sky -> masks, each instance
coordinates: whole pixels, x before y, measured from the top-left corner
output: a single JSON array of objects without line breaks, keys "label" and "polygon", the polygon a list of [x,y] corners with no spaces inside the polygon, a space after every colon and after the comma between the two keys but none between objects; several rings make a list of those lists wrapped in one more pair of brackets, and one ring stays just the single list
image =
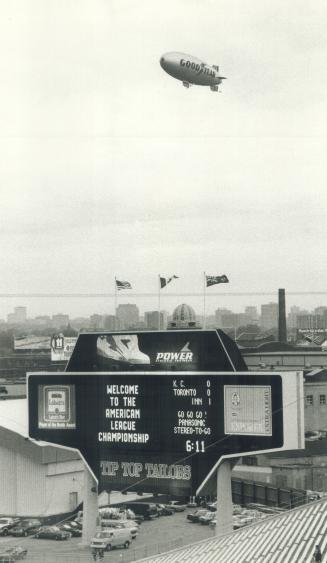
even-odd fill
[{"label": "sky", "polygon": [[[209,289],[225,296],[210,299],[209,310],[223,305],[238,309],[258,301],[257,297],[232,298],[237,293],[272,293],[262,301],[276,300],[278,287],[283,287],[290,296],[298,292],[326,292],[317,298],[292,296],[294,304],[327,305],[327,291],[325,286],[326,192],[327,72],[326,2],[322,0],[200,0],[168,0],[164,2],[124,0],[15,0],[0,3],[0,118],[1,252],[0,317],[17,305],[28,305],[30,315],[66,312],[76,315],[98,312],[110,302],[102,299],[10,298],[6,294],[114,293],[114,277],[132,282],[134,292],[156,294],[159,274],[180,276],[166,291],[179,294],[171,303],[187,302],[200,308],[200,298],[183,296],[203,291],[203,273],[229,276],[230,284]],[[158,63],[162,53],[179,51],[193,55],[210,64],[218,64],[225,80],[219,94],[197,85],[188,89],[164,72]],[[148,301],[140,296],[137,303],[148,309]]]}]

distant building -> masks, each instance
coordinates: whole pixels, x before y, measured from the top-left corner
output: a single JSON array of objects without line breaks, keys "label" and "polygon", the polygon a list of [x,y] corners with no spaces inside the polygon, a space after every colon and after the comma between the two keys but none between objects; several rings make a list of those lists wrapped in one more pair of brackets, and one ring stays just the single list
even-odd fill
[{"label": "distant building", "polygon": [[[157,311],[147,311],[144,313],[144,317],[145,327],[150,330],[155,330],[159,329],[159,312]],[[163,311],[160,311],[160,329],[166,329],[167,325],[167,320],[168,316],[167,312]]]},{"label": "distant building", "polygon": [[298,315],[297,317],[296,328],[301,329],[326,329],[327,327],[327,317],[325,316],[320,315],[316,314],[307,314],[305,315]]},{"label": "distant building", "polygon": [[26,307],[22,307],[20,306],[14,308],[14,313],[12,313],[8,314],[7,319],[8,324],[25,324],[26,322],[27,315],[27,311]]},{"label": "distant building", "polygon": [[264,330],[265,329],[277,328],[278,324],[278,304],[276,303],[270,302],[272,303],[261,305],[261,326]]},{"label": "distant building", "polygon": [[70,323],[69,315],[65,314],[57,314],[52,316],[52,326],[55,328],[60,329],[60,328],[68,326]]},{"label": "distant building", "polygon": [[34,325],[36,326],[43,327],[49,327],[51,324],[51,320],[50,316],[44,315],[43,316],[39,316],[35,317],[34,321]]},{"label": "distant building", "polygon": [[138,326],[140,319],[139,311],[138,307],[134,304],[119,304],[116,311],[116,315],[118,319],[121,323],[122,329],[134,329]]},{"label": "distant building", "polygon": [[218,328],[222,327],[222,317],[226,315],[233,314],[233,312],[227,309],[223,308],[218,308],[215,312],[215,319],[216,327],[218,327]]},{"label": "distant building", "polygon": [[186,304],[181,304],[174,310],[171,321],[168,324],[168,329],[173,329],[202,328],[200,324],[197,322],[196,315],[194,309],[190,306]]},{"label": "distant building", "polygon": [[253,306],[249,306],[245,307],[244,315],[245,319],[245,324],[256,324],[258,321],[258,314],[257,307]]},{"label": "distant building", "polygon": [[114,315],[105,315],[104,318],[104,329],[110,331],[116,331],[121,329],[121,324],[118,318]]},{"label": "distant building", "polygon": [[307,311],[302,310],[300,307],[296,306],[292,306],[288,315],[287,320],[287,325],[289,329],[293,329],[297,328],[297,317],[302,314],[308,314]]},{"label": "distant building", "polygon": [[104,328],[104,319],[103,315],[97,314],[93,314],[90,318],[90,326],[91,330],[100,330]]}]

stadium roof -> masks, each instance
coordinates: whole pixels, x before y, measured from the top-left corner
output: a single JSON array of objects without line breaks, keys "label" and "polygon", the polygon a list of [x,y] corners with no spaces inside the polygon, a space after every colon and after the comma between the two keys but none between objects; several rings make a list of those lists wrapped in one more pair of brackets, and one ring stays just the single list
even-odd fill
[{"label": "stadium roof", "polygon": [[28,424],[27,399],[0,400],[0,448],[2,447],[16,451],[42,463],[47,463],[63,461],[80,460],[80,454],[76,451],[62,448],[42,441],[38,441],[28,438]]},{"label": "stadium roof", "polygon": [[327,537],[326,533],[327,519],[327,500],[322,500],[308,505],[285,512],[281,515],[273,516],[227,535],[203,541],[162,554],[153,556],[140,560],[145,563],[264,563],[306,563],[312,560],[315,545],[320,545],[324,562],[327,551]]}]

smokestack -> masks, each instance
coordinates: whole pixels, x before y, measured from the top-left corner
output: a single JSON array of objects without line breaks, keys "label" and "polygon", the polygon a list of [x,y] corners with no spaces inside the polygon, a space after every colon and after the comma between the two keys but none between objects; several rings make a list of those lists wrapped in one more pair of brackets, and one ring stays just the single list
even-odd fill
[{"label": "smokestack", "polygon": [[279,289],[278,292],[279,311],[278,324],[278,341],[287,343],[286,315],[285,298],[285,289]]}]

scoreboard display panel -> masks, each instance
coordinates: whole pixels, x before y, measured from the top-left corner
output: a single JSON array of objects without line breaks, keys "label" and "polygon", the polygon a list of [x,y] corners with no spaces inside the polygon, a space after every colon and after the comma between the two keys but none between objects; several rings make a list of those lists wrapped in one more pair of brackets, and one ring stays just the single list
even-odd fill
[{"label": "scoreboard display panel", "polygon": [[[270,373],[133,372],[67,373],[30,374],[28,378],[29,418],[29,433],[31,438],[79,450],[98,482],[100,490],[125,490],[183,495],[196,494],[221,458],[263,451],[279,450],[285,447],[285,385],[288,385],[288,401],[290,397],[290,386],[296,394],[298,389],[297,373],[286,381],[284,374]],[[292,448],[298,447],[300,436],[294,436]]]}]

